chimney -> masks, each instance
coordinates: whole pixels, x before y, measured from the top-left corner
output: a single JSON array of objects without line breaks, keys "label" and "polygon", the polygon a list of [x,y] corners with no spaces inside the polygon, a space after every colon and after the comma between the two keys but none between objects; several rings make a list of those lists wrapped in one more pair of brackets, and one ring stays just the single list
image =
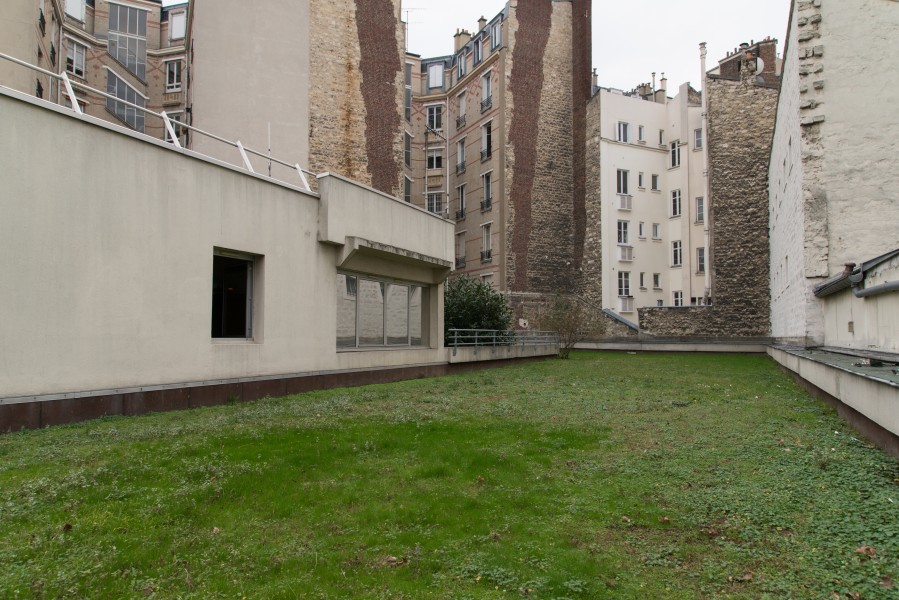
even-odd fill
[{"label": "chimney", "polygon": [[478,27],[479,25],[478,31],[482,31],[486,26],[487,22],[486,18],[482,15],[478,21]]},{"label": "chimney", "polygon": [[665,76],[664,71],[660,80],[660,85],[659,89],[655,92],[655,102],[662,104],[665,104],[667,101],[667,79]]},{"label": "chimney", "polygon": [[457,28],[457,32],[454,36],[454,52],[458,52],[460,50],[469,42],[471,38],[471,34],[465,29],[459,30]]},{"label": "chimney", "polygon": [[592,86],[595,90],[598,86],[598,77],[595,67],[592,71]]}]

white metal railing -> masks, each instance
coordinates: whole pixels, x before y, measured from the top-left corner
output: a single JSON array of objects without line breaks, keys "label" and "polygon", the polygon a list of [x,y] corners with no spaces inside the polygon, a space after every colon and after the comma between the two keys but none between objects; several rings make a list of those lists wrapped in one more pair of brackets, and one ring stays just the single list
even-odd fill
[{"label": "white metal railing", "polygon": [[633,247],[626,245],[619,245],[620,252],[620,256],[619,260],[623,262],[628,262],[633,261]]},{"label": "white metal railing", "polygon": [[619,209],[622,210],[632,210],[632,196],[628,195],[619,195],[620,200]]},{"label": "white metal railing", "polygon": [[[136,104],[128,102],[119,98],[76,81],[70,80],[64,70],[60,75],[0,52],[1,58],[24,67],[61,81],[70,102],[72,111],[79,115],[83,114],[74,91],[75,87],[95,94],[141,111],[146,115],[151,115],[161,119],[170,139],[166,140],[179,149],[183,148],[176,134],[173,124],[220,142],[237,149],[243,165],[250,173],[257,174],[247,156],[251,154],[262,158],[270,163],[275,163],[296,171],[304,189],[312,191],[307,178],[307,174],[314,177],[313,173],[300,167],[299,163],[289,163],[273,157],[269,154],[254,150],[243,145],[240,140],[232,141],[174,119],[163,111],[158,113]],[[271,179],[275,178],[268,175]]]},{"label": "white metal railing", "polygon": [[551,331],[525,330],[510,330],[506,331],[482,329],[449,329],[445,341],[446,347],[485,347],[518,346],[536,346],[555,345],[559,344],[559,333]]},{"label": "white metal railing", "polygon": [[625,313],[629,313],[634,312],[634,297],[619,297],[620,303],[620,312]]}]

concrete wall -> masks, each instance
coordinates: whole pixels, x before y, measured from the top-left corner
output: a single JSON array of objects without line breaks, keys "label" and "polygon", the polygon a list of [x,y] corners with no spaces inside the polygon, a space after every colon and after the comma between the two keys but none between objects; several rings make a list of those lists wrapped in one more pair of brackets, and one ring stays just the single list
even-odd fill
[{"label": "concrete wall", "polygon": [[[446,362],[439,334],[442,330],[442,278],[452,257],[452,224],[334,175],[321,178],[322,198],[275,182],[88,117],[77,118],[68,110],[43,107],[21,94],[3,92],[0,101],[0,179],[7,183],[0,199],[0,265],[10,286],[0,298],[0,313],[14,317],[0,320],[0,389],[5,398],[313,372]],[[336,352],[336,282],[337,267],[378,275],[385,273],[426,287],[428,341],[423,348]],[[253,340],[216,340],[210,336],[213,249],[247,253],[256,257],[256,303]],[[55,177],[43,177],[39,164],[56,164]],[[382,220],[371,219],[370,202]],[[395,229],[381,228],[382,221],[395,223]],[[339,217],[339,230],[328,221]]]},{"label": "concrete wall", "polygon": [[[310,1],[272,0],[251,5],[238,0],[193,0],[190,19],[189,101],[192,111],[192,125],[230,140],[240,140],[244,145],[263,152],[267,151],[269,124],[271,128],[271,150],[274,157],[311,169],[309,146],[310,100],[309,95],[312,79],[310,72]],[[191,140],[191,149],[236,165],[241,161],[237,150],[207,137],[196,135]],[[267,172],[267,162],[254,157],[253,162],[257,172]],[[328,169],[319,164],[315,167],[323,171]],[[272,173],[281,174],[280,166]]]},{"label": "concrete wall", "polygon": [[[824,342],[825,346],[848,348],[864,351],[871,350],[899,353],[899,293],[893,292],[861,298],[857,298],[849,288],[840,292],[821,299],[824,316]],[[864,287],[868,288],[891,281],[899,280],[899,257],[866,272]]]}]

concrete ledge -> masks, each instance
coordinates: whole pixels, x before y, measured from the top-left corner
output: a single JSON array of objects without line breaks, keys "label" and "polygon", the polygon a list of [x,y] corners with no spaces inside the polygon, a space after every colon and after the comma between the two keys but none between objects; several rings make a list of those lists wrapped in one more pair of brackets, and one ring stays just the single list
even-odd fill
[{"label": "concrete ledge", "polygon": [[647,352],[697,352],[720,353],[765,354],[768,348],[767,343],[756,341],[722,340],[721,341],[705,340],[699,341],[653,340],[642,339],[632,340],[622,339],[624,340],[592,341],[577,343],[575,348],[585,350],[616,351]]},{"label": "concrete ledge", "polygon": [[899,457],[899,385],[885,379],[875,377],[834,364],[828,364],[826,358],[831,353],[821,352],[820,359],[810,355],[808,350],[773,347],[768,347],[768,354],[784,369],[794,375],[795,380],[812,394],[832,404],[841,416],[874,442],[892,455]]},{"label": "concrete ledge", "polygon": [[486,346],[476,347],[469,347],[447,348],[449,361],[452,364],[515,359],[541,357],[558,356],[559,346],[555,345],[510,345],[491,347]]}]

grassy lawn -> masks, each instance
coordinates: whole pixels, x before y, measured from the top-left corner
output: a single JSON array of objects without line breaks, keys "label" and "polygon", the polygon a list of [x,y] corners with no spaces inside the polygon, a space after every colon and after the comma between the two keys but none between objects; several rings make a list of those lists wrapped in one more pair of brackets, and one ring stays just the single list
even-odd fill
[{"label": "grassy lawn", "polygon": [[435,379],[320,392],[244,404],[131,418],[109,419],[0,437],[0,597],[387,598],[896,598],[899,594],[899,471],[896,462],[866,444],[821,403],[806,396],[765,357],[575,353],[569,361],[554,360]]}]

